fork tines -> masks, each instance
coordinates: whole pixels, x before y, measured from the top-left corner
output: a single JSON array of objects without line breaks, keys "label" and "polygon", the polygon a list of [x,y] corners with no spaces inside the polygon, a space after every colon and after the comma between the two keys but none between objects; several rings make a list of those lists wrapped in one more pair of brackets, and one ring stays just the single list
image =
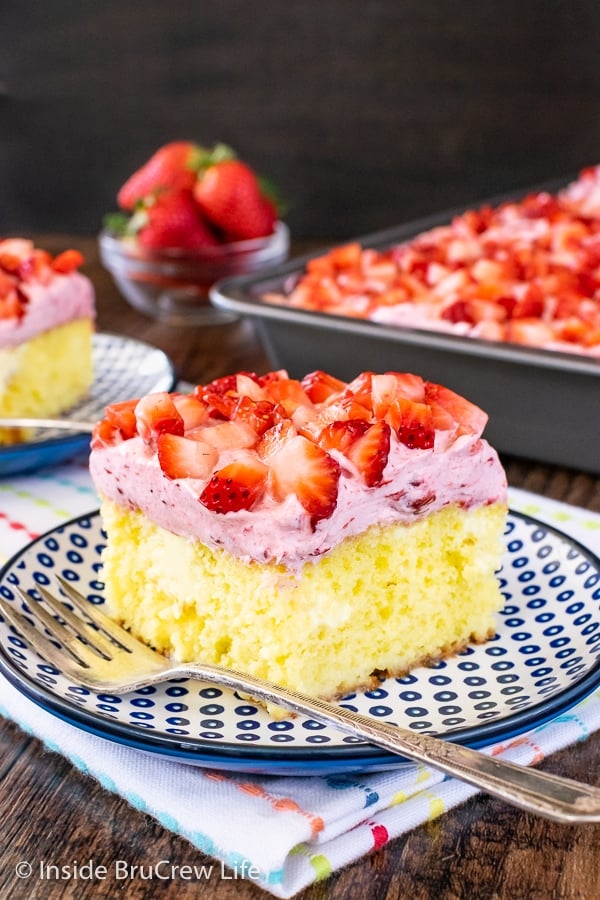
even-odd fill
[{"label": "fork tines", "polygon": [[[61,577],[56,576],[62,590],[67,598],[81,615],[76,614],[64,601],[38,584],[35,589],[42,599],[36,599],[18,586],[14,589],[23,602],[23,612],[16,609],[15,605],[0,599],[0,609],[10,623],[35,649],[42,656],[60,669],[64,664],[64,651],[79,665],[88,668],[100,658],[110,662],[118,651],[131,652],[130,648],[133,640],[125,630],[96,611],[93,604]],[[27,613],[42,624],[46,633],[32,624]]]}]

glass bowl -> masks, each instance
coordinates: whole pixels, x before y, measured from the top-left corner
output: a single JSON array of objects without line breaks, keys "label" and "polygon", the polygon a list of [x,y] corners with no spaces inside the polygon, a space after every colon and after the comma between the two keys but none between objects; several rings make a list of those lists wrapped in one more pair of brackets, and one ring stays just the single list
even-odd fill
[{"label": "glass bowl", "polygon": [[271,236],[221,245],[192,253],[176,249],[159,252],[149,251],[130,239],[123,239],[105,230],[99,234],[100,259],[105,267],[111,274],[119,290],[133,308],[166,324],[180,325],[229,323],[237,318],[235,314],[212,307],[208,293],[212,284],[225,277],[254,272],[262,267],[276,265],[286,260],[289,252],[289,230],[280,220]]}]

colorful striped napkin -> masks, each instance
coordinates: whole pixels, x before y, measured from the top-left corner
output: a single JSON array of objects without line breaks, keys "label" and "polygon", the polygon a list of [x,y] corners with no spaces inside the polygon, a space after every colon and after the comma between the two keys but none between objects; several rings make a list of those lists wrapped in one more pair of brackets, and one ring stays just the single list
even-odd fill
[{"label": "colorful striped napkin", "polygon": [[[0,676],[0,712],[43,741],[48,748],[67,757],[78,768],[209,855],[215,862],[196,870],[197,880],[206,880],[219,871],[229,872],[228,877],[247,877],[277,897],[290,897],[311,883],[328,877],[332,872],[377,849],[403,833],[438,816],[476,793],[476,789],[417,764],[381,773],[322,777],[252,777],[205,770],[151,755],[85,733],[37,708]],[[85,459],[61,467],[0,482],[0,551],[3,562],[35,536],[97,506]],[[600,727],[600,689],[567,713],[527,734],[485,751],[527,766],[560,749],[584,739]],[[511,490],[510,506],[553,524],[600,554],[600,515],[518,490]]]}]

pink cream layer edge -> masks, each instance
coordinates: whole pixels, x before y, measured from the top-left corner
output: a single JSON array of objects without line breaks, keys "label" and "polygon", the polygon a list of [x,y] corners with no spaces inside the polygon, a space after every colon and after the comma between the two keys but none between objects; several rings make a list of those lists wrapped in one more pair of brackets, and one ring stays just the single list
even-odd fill
[{"label": "pink cream layer edge", "polygon": [[79,272],[73,272],[68,274],[55,274],[47,284],[36,282],[23,283],[20,288],[29,299],[25,314],[20,320],[12,319],[0,319],[0,349],[9,348],[18,346],[44,332],[73,320],[95,318],[95,295],[91,281]]},{"label": "pink cream layer edge", "polygon": [[308,515],[292,494],[282,504],[265,497],[253,510],[217,514],[205,508],[198,498],[206,482],[190,479],[169,480],[160,469],[157,457],[136,437],[113,446],[94,449],[90,457],[90,472],[99,495],[127,509],[139,510],[150,520],[162,528],[214,548],[222,548],[244,561],[277,562],[296,572],[309,560],[317,561],[346,537],[362,533],[372,525],[409,524],[452,503],[466,509],[506,502],[507,490],[506,476],[495,450],[483,439],[466,433],[447,444],[443,433],[437,432],[435,448],[429,450],[409,449],[398,441],[393,441],[381,486],[367,488],[345,458],[339,457],[342,467],[336,508],[329,518],[320,520],[313,530]]}]

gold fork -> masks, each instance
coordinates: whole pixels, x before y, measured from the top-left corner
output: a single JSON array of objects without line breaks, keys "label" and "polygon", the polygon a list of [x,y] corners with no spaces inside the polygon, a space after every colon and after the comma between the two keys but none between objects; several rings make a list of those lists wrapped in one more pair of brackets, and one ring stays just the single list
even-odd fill
[{"label": "gold fork", "polygon": [[0,427],[13,428],[47,428],[70,431],[83,432],[91,432],[95,424],[91,422],[66,419],[16,417],[0,417]]},{"label": "gold fork", "polygon": [[63,592],[77,612],[73,612],[66,603],[41,586],[35,588],[43,601],[38,600],[17,588],[27,614],[47,631],[48,637],[19,611],[14,603],[0,597],[0,613],[38,653],[70,679],[95,691],[120,694],[174,678],[189,677],[248,694],[260,701],[276,705],[362,739],[385,750],[431,766],[518,807],[556,821],[573,823],[600,822],[600,788],[502,760],[452,742],[381,722],[318,698],[309,697],[297,691],[270,683],[254,676],[211,664],[195,663],[175,664],[139,641],[110,619],[62,578],[57,579]]}]

